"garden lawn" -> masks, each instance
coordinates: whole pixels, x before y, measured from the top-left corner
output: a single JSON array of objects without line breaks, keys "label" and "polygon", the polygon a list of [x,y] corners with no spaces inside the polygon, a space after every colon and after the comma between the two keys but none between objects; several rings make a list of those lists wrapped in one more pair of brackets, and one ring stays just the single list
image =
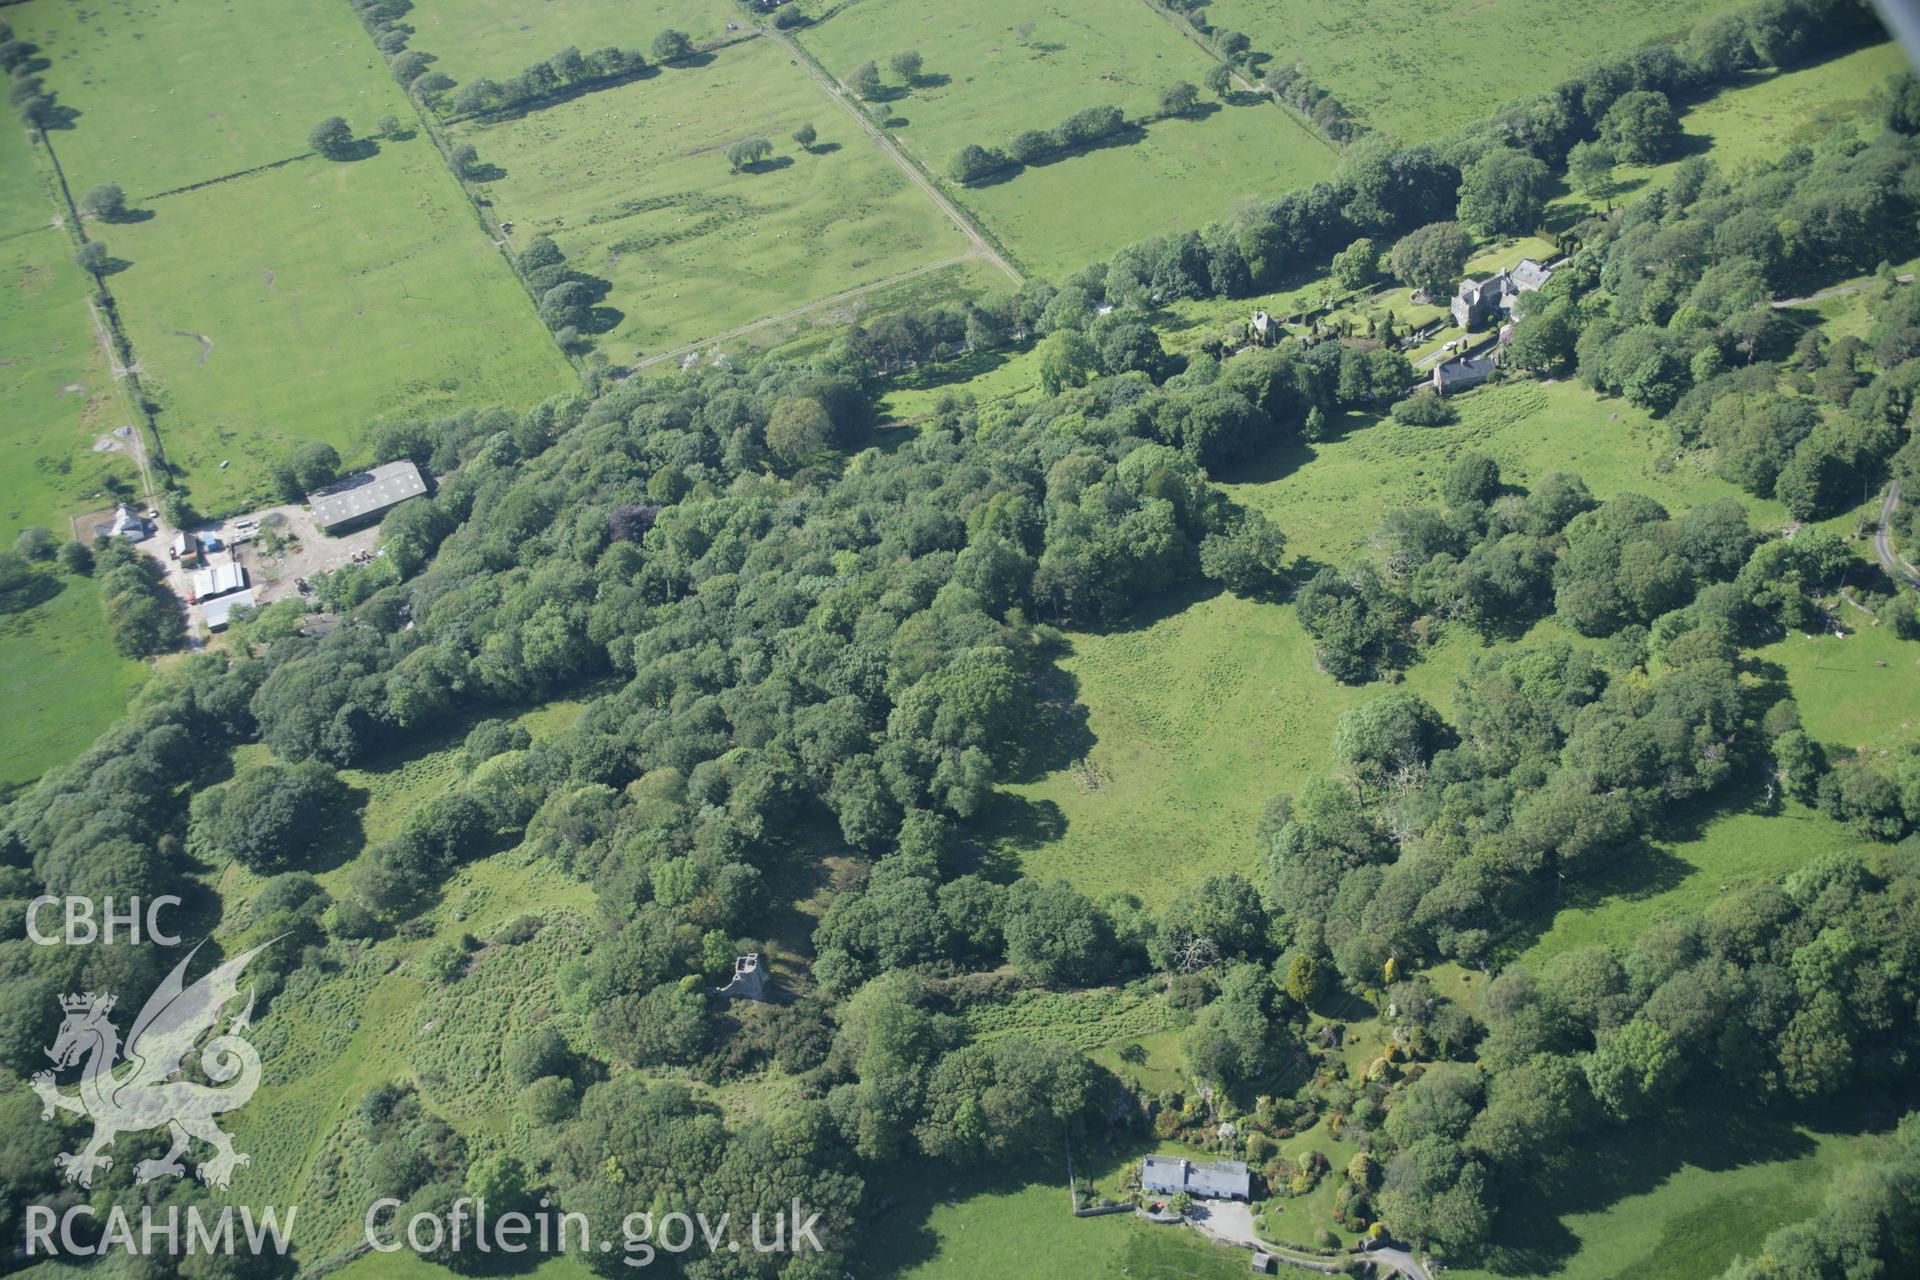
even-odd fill
[{"label": "garden lawn", "polygon": [[[877,61],[889,88],[874,110],[889,132],[931,172],[945,176],[956,154],[967,144],[1002,146],[1022,130],[1051,128],[1080,109],[1117,105],[1131,121],[1158,114],[1160,91],[1178,81],[1199,84],[1213,62],[1144,3],[1120,3],[1095,7],[978,0],[959,12],[937,0],[889,0],[848,5],[796,37],[830,72],[844,80],[864,61]],[[1241,195],[1273,197],[1331,175],[1336,151],[1291,114],[1270,103],[1221,104],[1205,93],[1194,118],[1152,121],[1142,133],[969,188],[949,187],[1028,270],[1057,278],[1141,237],[1218,220]],[[916,48],[925,59],[920,83],[908,89],[886,65],[889,54]]]},{"label": "garden lawn", "polygon": [[153,218],[114,229],[112,252],[132,265],[110,278],[151,396],[164,407],[158,421],[169,460],[187,470],[195,504],[205,511],[240,511],[268,496],[271,464],[301,440],[326,440],[352,461],[370,423],[501,404],[519,410],[575,386],[573,371],[552,343],[507,264],[488,242],[429,140],[381,143],[378,155],[344,164],[314,159],[153,202]]},{"label": "garden lawn", "polygon": [[73,246],[65,234],[50,225],[53,210],[43,191],[23,130],[0,128],[0,269],[0,545],[9,545],[21,527],[46,525],[63,539],[71,536],[70,516],[107,505],[109,483],[129,496],[138,490],[138,469],[129,453],[93,451],[95,439],[134,420],[97,339],[87,301],[88,277],[72,260]]},{"label": "garden lawn", "polygon": [[1204,12],[1212,26],[1242,31],[1276,68],[1298,60],[1311,78],[1369,127],[1412,143],[1441,137],[1511,101],[1552,87],[1586,63],[1688,30],[1699,18],[1734,6],[1723,0],[1612,0],[1601,10],[1557,0],[1484,0],[1478,4],[1447,0],[1212,0]]},{"label": "garden lawn", "polygon": [[416,30],[406,47],[435,57],[433,68],[463,82],[482,76],[503,81],[571,46],[585,52],[611,46],[637,50],[650,59],[653,39],[667,28],[684,32],[698,45],[725,37],[728,22],[747,26],[742,10],[726,0],[495,0],[423,0],[408,12],[405,21]]},{"label": "garden lawn", "polygon": [[7,730],[0,738],[0,783],[23,783],[74,757],[125,712],[128,701],[147,676],[143,663],[121,657],[111,646],[97,588],[91,579],[55,574],[44,568],[39,602],[20,612],[0,613],[0,705],[7,709]]},{"label": "garden lawn", "polygon": [[304,154],[310,130],[324,117],[340,114],[362,134],[384,113],[410,118],[412,110],[350,6],[339,0],[278,0],[262,7],[188,0],[30,0],[4,10],[18,37],[38,44],[53,66],[44,75],[61,104],[78,112],[72,127],[51,133],[76,197],[100,182],[120,183],[136,205],[147,196]]},{"label": "garden lawn", "polygon": [[[889,1194],[898,1202],[871,1221],[854,1273],[866,1280],[971,1280],[985,1276],[1046,1280],[1107,1280],[1118,1275],[1167,1280],[1238,1280],[1248,1274],[1247,1252],[1209,1243],[1188,1227],[1147,1225],[1129,1214],[1080,1219],[1072,1218],[1063,1157],[1050,1151],[1045,1157],[1011,1169],[978,1173],[941,1171],[925,1164],[904,1168],[889,1184]],[[1109,1183],[1142,1153],[1132,1148],[1096,1155],[1075,1149],[1075,1173]]]},{"label": "garden lawn", "polygon": [[[758,39],[722,50],[704,65],[663,69],[642,79],[497,124],[464,124],[454,132],[504,175],[481,185],[499,217],[513,222],[516,246],[541,232],[552,234],[573,265],[613,283],[606,305],[620,313],[607,345],[616,359],[656,353],[969,252],[970,242],[773,41]],[[771,140],[776,156],[752,172],[731,173],[725,151],[732,142],[755,137]],[[789,135],[807,121],[819,130],[813,150],[804,152]]]}]

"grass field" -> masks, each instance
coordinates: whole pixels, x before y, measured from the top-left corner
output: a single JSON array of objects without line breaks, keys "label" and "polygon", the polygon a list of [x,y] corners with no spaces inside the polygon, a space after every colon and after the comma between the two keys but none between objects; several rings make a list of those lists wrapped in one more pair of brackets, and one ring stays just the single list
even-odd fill
[{"label": "grass field", "polygon": [[276,0],[269,13],[222,7],[220,17],[187,0],[32,0],[8,7],[6,18],[20,38],[37,43],[53,64],[45,76],[64,106],[79,112],[73,127],[52,134],[77,196],[96,183],[119,182],[136,204],[143,197],[304,154],[310,129],[328,115],[342,115],[363,132],[383,113],[407,116],[410,108],[350,7],[336,0]]},{"label": "grass field", "polygon": [[576,380],[426,138],[382,142],[372,157],[338,165],[311,157],[220,182],[214,179],[302,156],[310,128],[324,115],[342,113],[363,133],[381,113],[411,118],[411,109],[349,7],[326,0],[294,0],[263,20],[214,22],[189,4],[115,0],[97,6],[64,0],[32,0],[9,9],[9,21],[52,60],[47,81],[78,114],[71,127],[50,133],[76,196],[100,181],[121,183],[137,213],[121,223],[89,228],[127,268],[109,277],[159,418],[168,460],[185,469],[196,505],[210,512],[233,511],[265,495],[269,465],[292,443],[325,439],[349,455],[373,419],[493,403],[522,407],[569,388]]},{"label": "grass field", "polygon": [[[1723,173],[1734,174],[1755,164],[1775,161],[1791,146],[1813,144],[1844,123],[1868,124],[1875,109],[1874,98],[1889,77],[1907,66],[1898,46],[1888,41],[1789,72],[1758,72],[1681,111],[1680,120],[1684,138],[1679,158],[1654,166],[1621,165],[1614,173],[1619,189],[1610,195],[1615,205],[1665,184],[1686,155],[1706,154]],[[1607,202],[1575,194],[1562,197],[1548,213],[1551,222],[1560,208],[1599,209]]]},{"label": "grass field", "polygon": [[[955,22],[952,8],[933,0],[860,0],[797,36],[831,73],[844,79],[861,63],[913,47],[926,58],[920,83],[908,90],[888,71],[892,97],[878,109],[888,129],[927,169],[942,175],[967,143],[1001,146],[1023,129],[1047,129],[1084,107],[1112,104],[1134,119],[1157,113],[1160,90],[1177,81],[1199,82],[1211,64],[1207,56],[1144,4],[1129,2],[1099,6],[1029,5],[1013,0],[975,0]],[[1138,139],[1074,155],[956,193],[1030,271],[1058,277],[1147,235],[1198,226],[1222,216],[1237,197],[1274,197],[1329,175],[1338,159],[1333,149],[1291,115],[1266,102],[1227,106],[1210,100],[1197,118],[1153,122]],[[1025,38],[1015,28],[1032,23]]]},{"label": "grass field", "polygon": [[132,265],[110,278],[152,397],[164,407],[159,420],[169,459],[189,471],[194,499],[203,509],[233,510],[266,495],[270,465],[293,443],[326,440],[350,458],[369,424],[381,417],[416,416],[496,403],[522,408],[573,386],[573,372],[546,335],[519,285],[476,223],[430,142],[419,137],[384,144],[373,157],[341,165],[314,159],[155,201],[152,219],[112,229],[111,250]]},{"label": "grass field", "polygon": [[[516,244],[539,232],[551,233],[575,266],[613,282],[607,305],[623,313],[606,346],[615,359],[654,353],[968,252],[966,238],[773,41],[758,39],[722,50],[705,65],[676,68],[499,124],[462,126],[455,132],[505,175],[483,185],[498,217],[513,221]],[[731,142],[757,136],[772,140],[777,156],[755,172],[730,173],[724,152]],[[808,121],[820,134],[810,153],[788,135]]]},{"label": "grass field", "polygon": [[1448,1270],[1458,1280],[1492,1280],[1523,1276],[1575,1280],[1650,1280],[1716,1276],[1740,1254],[1754,1256],[1768,1232],[1818,1211],[1832,1176],[1849,1165],[1872,1159],[1882,1139],[1855,1131],[1862,1118],[1858,1100],[1837,1105],[1834,1115],[1809,1118],[1734,1110],[1705,1097],[1675,1122],[1610,1131],[1581,1152],[1578,1169],[1554,1197],[1502,1205],[1504,1228],[1486,1265]]},{"label": "grass field", "polygon": [[127,701],[147,676],[144,664],[120,657],[109,643],[97,588],[90,579],[43,572],[45,599],[20,613],[0,613],[0,702],[7,710],[8,728],[0,740],[0,782],[26,782],[76,755],[126,710]]},{"label": "grass field", "polygon": [[502,81],[570,46],[587,52],[612,45],[648,53],[653,40],[663,29],[681,30],[697,44],[725,37],[728,22],[746,25],[741,10],[729,0],[540,0],[424,0],[409,11],[406,21],[416,30],[407,47],[434,56],[434,68],[462,82],[483,76]]},{"label": "grass field", "polygon": [[133,420],[96,336],[87,302],[88,278],[71,260],[72,245],[64,234],[49,225],[52,215],[23,131],[10,127],[0,130],[0,272],[0,538],[6,545],[27,524],[45,525],[63,537],[71,536],[67,516],[105,504],[105,481],[120,483],[129,494],[138,489],[138,470],[129,454],[92,451],[95,439]]},{"label": "grass field", "polygon": [[1314,0],[1211,0],[1204,12],[1211,25],[1243,31],[1276,68],[1300,60],[1309,76],[1370,127],[1411,143],[1439,137],[1513,100],[1551,87],[1584,64],[1609,53],[1628,51],[1655,38],[1683,33],[1702,16],[1731,7],[1725,0],[1616,0],[1605,7],[1604,22],[1595,24],[1596,11],[1551,0]]}]

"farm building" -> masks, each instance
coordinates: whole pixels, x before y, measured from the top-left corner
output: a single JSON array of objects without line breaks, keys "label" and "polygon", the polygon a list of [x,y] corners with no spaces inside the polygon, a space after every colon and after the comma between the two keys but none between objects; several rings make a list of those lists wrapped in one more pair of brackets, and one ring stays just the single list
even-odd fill
[{"label": "farm building", "polygon": [[1223,1161],[1201,1164],[1179,1157],[1149,1156],[1143,1159],[1141,1182],[1143,1189],[1164,1194],[1186,1193],[1196,1198],[1250,1200],[1250,1178],[1247,1165],[1239,1161]]},{"label": "farm building", "polygon": [[210,631],[222,630],[230,623],[232,614],[235,610],[253,607],[256,603],[253,592],[249,589],[215,599],[206,602],[204,610],[205,623]]},{"label": "farm building", "polygon": [[344,533],[376,522],[391,508],[408,499],[426,493],[426,484],[416,465],[410,461],[403,460],[385,464],[348,477],[308,495],[307,500],[319,529],[330,534]]},{"label": "farm building", "polygon": [[1496,315],[1510,312],[1519,294],[1542,288],[1552,277],[1554,270],[1530,258],[1524,258],[1510,271],[1501,271],[1484,280],[1467,279],[1462,281],[1451,304],[1452,316],[1461,327],[1471,329]]},{"label": "farm building", "polygon": [[243,566],[231,563],[205,568],[194,573],[192,579],[194,597],[199,602],[245,589],[248,585],[246,572]]}]

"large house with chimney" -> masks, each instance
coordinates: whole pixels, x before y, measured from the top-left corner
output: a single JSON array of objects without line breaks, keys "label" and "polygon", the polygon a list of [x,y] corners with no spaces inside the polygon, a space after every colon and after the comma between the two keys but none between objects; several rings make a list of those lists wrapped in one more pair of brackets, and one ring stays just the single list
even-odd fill
[{"label": "large house with chimney", "polygon": [[1489,321],[1510,314],[1518,295],[1540,289],[1552,278],[1554,270],[1530,258],[1523,258],[1511,271],[1503,270],[1483,280],[1466,279],[1462,281],[1451,304],[1454,321],[1464,329],[1474,329]]}]

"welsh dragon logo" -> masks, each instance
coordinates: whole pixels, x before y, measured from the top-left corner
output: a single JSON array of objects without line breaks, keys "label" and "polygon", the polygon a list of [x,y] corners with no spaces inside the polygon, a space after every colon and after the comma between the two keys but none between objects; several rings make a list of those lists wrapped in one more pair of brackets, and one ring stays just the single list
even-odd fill
[{"label": "welsh dragon logo", "polygon": [[261,1065],[257,1050],[240,1034],[249,1026],[255,995],[250,986],[245,1007],[199,1051],[201,1067],[218,1088],[176,1078],[184,1061],[207,1032],[215,1028],[227,1004],[237,998],[241,971],[270,941],[227,961],[188,988],[182,978],[198,946],[177,965],[144,1005],[134,1022],[122,1056],[118,1035],[108,1016],[115,1002],[112,994],[81,993],[60,998],[66,1017],[48,1055],[59,1070],[86,1059],[76,1095],[58,1091],[52,1070],[37,1073],[30,1084],[43,1102],[42,1120],[52,1119],[56,1108],[93,1119],[95,1132],[80,1152],[57,1154],[55,1164],[69,1181],[90,1188],[95,1172],[111,1168],[113,1160],[103,1153],[117,1135],[167,1127],[173,1144],[161,1159],[141,1161],[134,1170],[138,1182],[186,1173],[180,1158],[196,1138],[215,1150],[195,1171],[209,1185],[226,1188],[236,1168],[251,1163],[214,1119],[247,1103],[260,1083]]}]

